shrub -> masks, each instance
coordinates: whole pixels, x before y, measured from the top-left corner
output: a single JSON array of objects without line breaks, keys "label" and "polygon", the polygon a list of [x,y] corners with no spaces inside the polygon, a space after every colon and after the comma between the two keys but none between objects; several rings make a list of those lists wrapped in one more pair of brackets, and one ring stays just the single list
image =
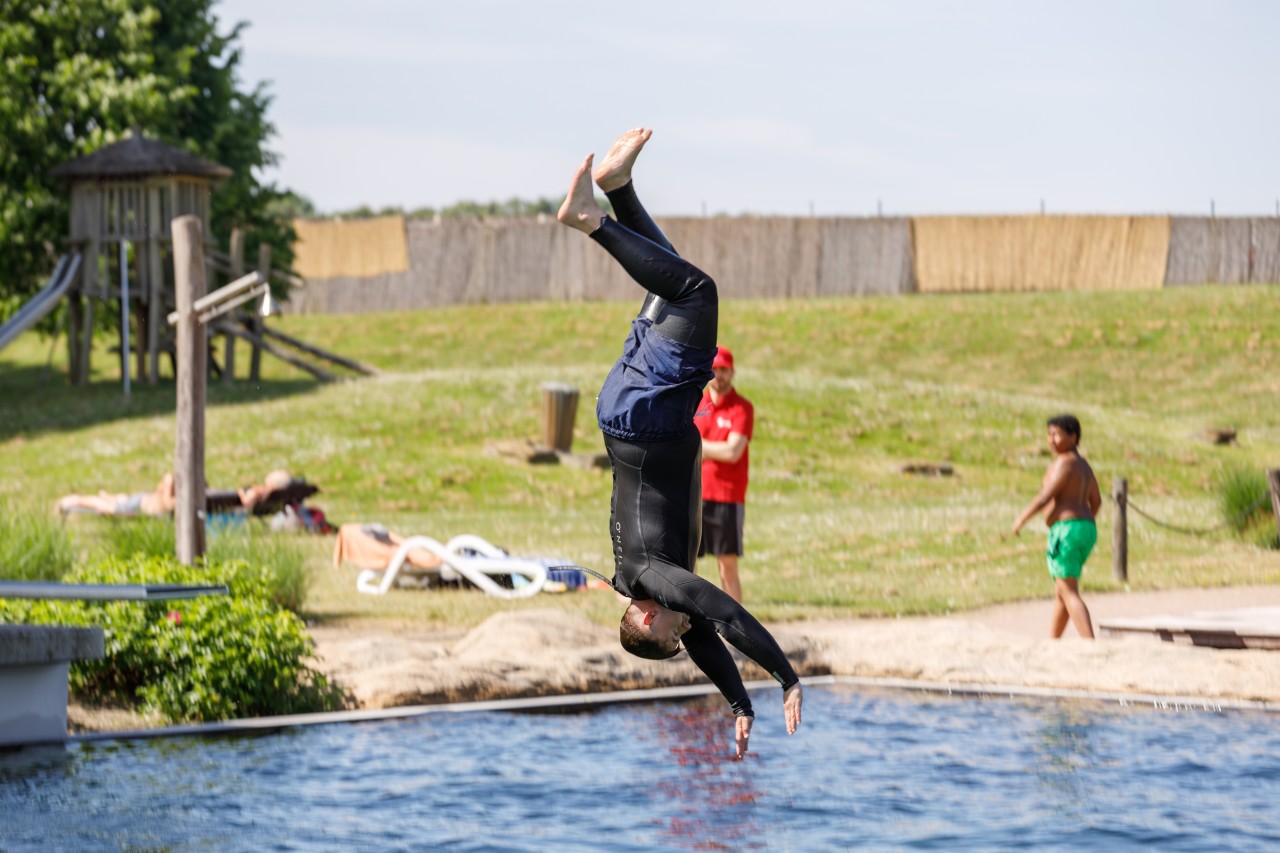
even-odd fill
[{"label": "shrub", "polygon": [[78,583],[226,584],[230,595],[163,602],[99,602],[53,601],[0,602],[0,620],[101,626],[105,632],[106,656],[103,660],[73,662],[70,675],[71,691],[89,701],[141,701],[145,709],[158,711],[172,721],[197,721],[330,710],[343,706],[342,692],[304,662],[314,648],[299,617],[277,606],[267,594],[272,572],[239,561],[186,567],[171,559],[139,556],[126,560],[112,558],[69,574],[65,580]]},{"label": "shrub", "polygon": [[1218,494],[1219,506],[1226,524],[1242,536],[1265,548],[1280,548],[1280,536],[1277,532],[1270,500],[1270,490],[1265,476],[1262,472],[1238,466],[1228,466],[1218,475],[1215,485]]},{"label": "shrub", "polygon": [[75,553],[71,538],[61,521],[43,513],[22,511],[10,505],[0,508],[0,575],[11,580],[56,581],[69,571],[74,563]]},{"label": "shrub", "polygon": [[1215,484],[1220,507],[1225,523],[1239,533],[1243,533],[1263,515],[1269,515],[1269,489],[1265,476],[1262,472],[1235,465],[1225,467],[1218,475]]}]

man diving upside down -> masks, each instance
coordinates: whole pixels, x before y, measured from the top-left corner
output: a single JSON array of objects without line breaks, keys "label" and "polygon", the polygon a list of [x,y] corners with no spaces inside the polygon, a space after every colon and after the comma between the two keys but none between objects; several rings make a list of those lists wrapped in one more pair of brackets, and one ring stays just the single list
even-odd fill
[{"label": "man diving upside down", "polygon": [[[682,642],[690,657],[728,699],[735,715],[735,742],[738,758],[746,754],[754,713],[739,672],[720,635],[782,684],[784,716],[789,735],[801,722],[802,690],[798,676],[770,633],[727,593],[694,573],[701,530],[701,437],[693,421],[704,387],[713,376],[711,366],[717,347],[718,301],[716,286],[710,277],[679,256],[641,205],[631,179],[632,165],[653,131],[639,127],[620,136],[593,174],[593,155],[588,155],[575,173],[557,219],[586,234],[605,249],[648,292],[619,359],[608,374],[597,401],[597,415],[613,471],[610,527],[615,560],[614,590],[631,600],[621,619],[620,639],[627,652],[653,660],[677,655]],[[616,222],[596,204],[592,177],[613,205]]]}]

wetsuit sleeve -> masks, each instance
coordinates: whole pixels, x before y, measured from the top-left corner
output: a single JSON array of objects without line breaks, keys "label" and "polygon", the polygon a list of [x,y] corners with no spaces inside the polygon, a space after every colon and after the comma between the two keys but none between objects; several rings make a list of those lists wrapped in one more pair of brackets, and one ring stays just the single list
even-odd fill
[{"label": "wetsuit sleeve", "polygon": [[727,648],[717,635],[711,623],[704,619],[691,616],[692,625],[681,640],[690,657],[699,668],[716,686],[729,703],[735,716],[754,716],[752,705],[733,658]]},{"label": "wetsuit sleeve", "polygon": [[741,714],[737,702],[745,699],[745,691],[731,655],[712,635],[717,634],[763,668],[786,689],[797,683],[799,678],[774,638],[757,620],[730,596],[706,580],[686,570],[655,562],[645,571],[643,580],[646,592],[669,609],[688,614],[694,625],[683,639],[692,659],[735,706],[735,713]]}]

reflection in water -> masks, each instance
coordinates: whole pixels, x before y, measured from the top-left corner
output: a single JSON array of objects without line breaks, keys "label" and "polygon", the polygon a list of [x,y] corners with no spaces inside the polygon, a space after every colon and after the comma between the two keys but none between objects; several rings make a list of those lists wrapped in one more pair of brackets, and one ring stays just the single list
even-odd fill
[{"label": "reflection in water", "polygon": [[1035,757],[1034,768],[1039,786],[1058,801],[1057,807],[1073,814],[1089,801],[1094,785],[1090,775],[1097,761],[1094,726],[1096,716],[1086,707],[1059,706],[1044,713],[1042,723],[1037,729],[1032,747]]},{"label": "reflection in water", "polygon": [[70,772],[73,765],[73,760],[66,746],[59,744],[50,745],[45,744],[20,748],[8,748],[0,749],[0,784],[22,784],[46,774],[51,775]]},{"label": "reflection in water", "polygon": [[662,709],[656,720],[660,737],[675,762],[676,772],[659,782],[656,790],[667,800],[669,817],[662,835],[668,841],[695,850],[747,849],[759,846],[760,831],[755,819],[758,792],[750,766],[758,757],[749,751],[743,762],[736,761],[732,743],[734,720],[726,711],[723,701],[717,698],[679,706]]}]

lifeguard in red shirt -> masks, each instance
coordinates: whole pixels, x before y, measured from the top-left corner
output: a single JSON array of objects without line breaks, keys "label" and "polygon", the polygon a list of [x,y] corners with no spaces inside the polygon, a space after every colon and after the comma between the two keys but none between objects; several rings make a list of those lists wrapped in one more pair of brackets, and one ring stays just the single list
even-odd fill
[{"label": "lifeguard in red shirt", "polygon": [[749,468],[749,442],[752,436],[754,417],[754,405],[733,388],[734,366],[733,354],[721,345],[712,363],[714,377],[707,387],[693,420],[702,437],[702,477],[703,499],[702,533],[698,556],[714,555],[717,559],[722,589],[740,604],[742,597],[738,568],[739,557],[743,554],[743,532]]}]

